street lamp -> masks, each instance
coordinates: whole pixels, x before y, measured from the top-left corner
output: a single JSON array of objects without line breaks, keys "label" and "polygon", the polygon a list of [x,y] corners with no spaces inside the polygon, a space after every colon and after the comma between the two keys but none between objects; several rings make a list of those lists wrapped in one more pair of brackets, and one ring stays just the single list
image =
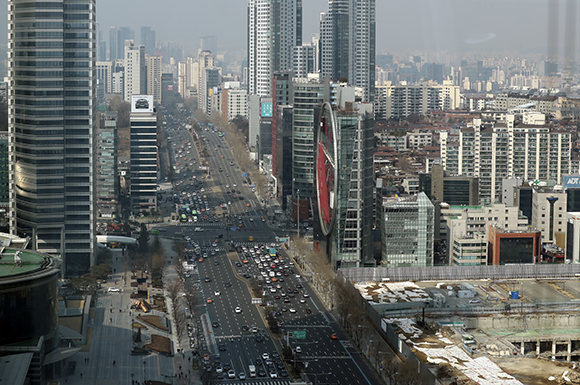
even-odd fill
[{"label": "street lamp", "polygon": [[296,190],[297,194],[297,232],[299,238],[300,236],[300,189],[298,189]]}]

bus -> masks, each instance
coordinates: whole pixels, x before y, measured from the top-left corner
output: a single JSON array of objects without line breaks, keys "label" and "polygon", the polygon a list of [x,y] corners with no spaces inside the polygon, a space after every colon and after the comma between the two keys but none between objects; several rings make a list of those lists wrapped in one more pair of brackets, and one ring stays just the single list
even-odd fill
[{"label": "bus", "polygon": [[275,257],[277,254],[276,249],[274,248],[269,248],[269,253],[270,257]]},{"label": "bus", "polygon": [[220,137],[224,136],[223,135],[222,132],[219,132],[218,135]]},{"label": "bus", "polygon": [[181,214],[181,222],[187,222],[187,218],[186,214]]}]

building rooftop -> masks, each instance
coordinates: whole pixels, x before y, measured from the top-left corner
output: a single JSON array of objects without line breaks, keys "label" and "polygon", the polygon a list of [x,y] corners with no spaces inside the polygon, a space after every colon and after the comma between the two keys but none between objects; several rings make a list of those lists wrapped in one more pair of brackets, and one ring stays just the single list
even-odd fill
[{"label": "building rooftop", "polygon": [[14,248],[0,247],[0,279],[19,275],[26,274],[45,269],[50,267],[54,267],[54,259],[47,255],[39,253],[29,250],[25,250]]}]

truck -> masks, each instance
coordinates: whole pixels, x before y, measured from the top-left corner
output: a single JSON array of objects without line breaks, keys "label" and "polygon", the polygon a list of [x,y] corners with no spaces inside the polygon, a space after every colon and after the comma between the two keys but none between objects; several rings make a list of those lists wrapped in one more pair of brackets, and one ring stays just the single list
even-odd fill
[{"label": "truck", "polygon": [[249,376],[252,377],[256,377],[256,369],[254,365],[249,365]]},{"label": "truck", "polygon": [[253,242],[254,238],[253,240],[253,236],[249,236],[249,242]]}]

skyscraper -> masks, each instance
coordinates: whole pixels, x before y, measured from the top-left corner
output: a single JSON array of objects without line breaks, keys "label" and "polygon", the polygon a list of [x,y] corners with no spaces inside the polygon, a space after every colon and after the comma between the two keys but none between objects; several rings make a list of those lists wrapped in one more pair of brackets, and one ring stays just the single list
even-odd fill
[{"label": "skyscraper", "polygon": [[250,95],[271,96],[271,82],[274,71],[282,71],[290,69],[292,65],[293,51],[294,47],[302,44],[302,0],[248,0],[248,91]]},{"label": "skyscraper", "polygon": [[141,39],[141,43],[145,48],[145,53],[150,56],[153,56],[154,54],[156,43],[156,33],[149,27],[141,27],[141,33],[140,37]]},{"label": "skyscraper", "polygon": [[131,200],[132,212],[136,214],[154,211],[157,209],[157,122],[152,95],[132,95],[131,100],[130,131],[131,146],[130,150],[131,168],[130,172],[131,186]]},{"label": "skyscraper", "polygon": [[55,3],[9,0],[8,44],[9,76],[8,96],[9,100],[10,166],[10,188],[11,234],[30,237],[33,249],[58,255],[63,259],[62,275],[67,276],[78,276],[86,272],[91,264],[95,245],[94,236],[94,171],[95,83],[96,38],[95,17],[95,0],[62,0]]},{"label": "skyscraper", "polygon": [[329,12],[321,14],[320,23],[320,31],[321,59],[320,68],[323,76],[329,75],[333,79],[338,80],[345,77],[349,85],[363,88],[363,102],[374,102],[375,64],[375,0],[329,0]]}]

